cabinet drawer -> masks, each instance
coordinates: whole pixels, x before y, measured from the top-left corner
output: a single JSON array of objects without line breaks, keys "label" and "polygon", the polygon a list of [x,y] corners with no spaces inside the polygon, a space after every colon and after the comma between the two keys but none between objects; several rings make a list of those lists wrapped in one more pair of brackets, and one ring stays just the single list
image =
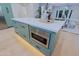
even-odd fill
[{"label": "cabinet drawer", "polygon": [[26,29],[24,29],[19,26],[15,26],[15,31],[19,31],[25,33],[29,32],[28,30],[28,26]]},{"label": "cabinet drawer", "polygon": [[15,27],[19,28],[17,29],[27,30],[28,29],[28,25],[23,23],[17,22],[16,20],[15,25]]}]

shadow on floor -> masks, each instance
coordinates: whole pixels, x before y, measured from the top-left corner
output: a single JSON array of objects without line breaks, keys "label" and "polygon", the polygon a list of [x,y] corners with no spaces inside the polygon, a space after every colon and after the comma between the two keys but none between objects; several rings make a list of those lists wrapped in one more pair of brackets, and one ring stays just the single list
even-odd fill
[{"label": "shadow on floor", "polygon": [[0,16],[0,30],[7,29],[8,27],[5,20],[4,16]]}]

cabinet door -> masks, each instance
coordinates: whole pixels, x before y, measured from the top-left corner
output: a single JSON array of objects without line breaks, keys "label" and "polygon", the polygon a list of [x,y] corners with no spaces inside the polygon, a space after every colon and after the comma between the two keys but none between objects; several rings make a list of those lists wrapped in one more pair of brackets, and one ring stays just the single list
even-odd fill
[{"label": "cabinet door", "polygon": [[29,40],[29,34],[28,25],[26,24],[15,21],[13,22],[15,22],[15,26],[13,27],[15,27],[15,31],[22,37],[27,40]]},{"label": "cabinet door", "polygon": [[50,51],[50,53],[51,55],[54,51],[56,44],[57,39],[56,36],[57,38],[57,33],[53,32],[51,32],[50,41],[49,47]]},{"label": "cabinet door", "polygon": [[6,22],[8,26],[13,26],[13,23],[11,19],[13,16],[11,8],[11,5],[8,3],[2,3],[1,5],[0,3],[2,10],[3,14],[5,18]]}]

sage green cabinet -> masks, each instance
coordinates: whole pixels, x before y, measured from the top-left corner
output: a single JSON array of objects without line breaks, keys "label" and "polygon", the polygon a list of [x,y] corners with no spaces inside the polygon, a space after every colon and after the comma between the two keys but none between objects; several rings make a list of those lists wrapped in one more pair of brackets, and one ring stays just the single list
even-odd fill
[{"label": "sage green cabinet", "polygon": [[13,20],[14,24],[15,30],[17,34],[18,34],[27,41],[29,41],[29,34],[28,25],[20,22],[14,21]]},{"label": "sage green cabinet", "polygon": [[13,26],[14,25],[11,19],[12,18],[13,18],[12,10],[11,5],[10,3],[1,3],[0,5],[4,16],[5,18],[6,23],[8,27]]}]

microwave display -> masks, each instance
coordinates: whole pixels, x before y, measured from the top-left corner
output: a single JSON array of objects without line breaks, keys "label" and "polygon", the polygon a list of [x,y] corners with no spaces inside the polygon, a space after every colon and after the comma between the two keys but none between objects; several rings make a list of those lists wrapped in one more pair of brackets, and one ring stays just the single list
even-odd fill
[{"label": "microwave display", "polygon": [[31,34],[32,38],[33,38],[38,41],[45,45],[47,45],[47,39],[38,35],[31,32]]}]

